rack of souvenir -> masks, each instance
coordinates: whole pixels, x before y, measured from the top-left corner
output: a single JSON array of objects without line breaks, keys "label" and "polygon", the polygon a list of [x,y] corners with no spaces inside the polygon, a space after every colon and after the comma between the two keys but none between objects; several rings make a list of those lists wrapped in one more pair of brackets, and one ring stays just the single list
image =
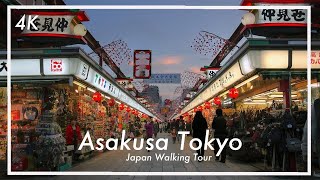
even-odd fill
[{"label": "rack of souvenir", "polygon": [[[96,102],[92,101],[91,97],[85,94],[84,95],[79,97],[79,101],[78,106],[79,106],[78,119],[78,123],[81,129],[82,129],[81,134],[82,137],[84,137],[86,132],[89,131],[91,138],[93,142],[95,141],[94,134],[95,122],[97,110],[97,106]],[[79,155],[79,159],[87,159],[92,154],[92,150],[88,146],[84,146],[81,150],[77,150],[75,153]]]},{"label": "rack of souvenir", "polygon": [[19,171],[26,170],[34,168],[32,163],[28,163],[33,161],[33,152],[34,148],[33,144],[37,141],[37,135],[35,132],[35,125],[37,124],[39,117],[41,113],[41,104],[42,102],[39,98],[39,89],[34,88],[26,90],[17,89],[13,89],[11,96],[12,100],[11,112],[12,118],[12,125],[11,129],[12,135],[12,167],[11,167],[13,171]]},{"label": "rack of souvenir", "polygon": [[35,130],[39,135],[37,142],[35,144],[35,163],[38,170],[53,170],[57,169],[60,165],[64,163],[64,157],[65,145],[66,141],[62,134],[60,126],[55,122],[55,118],[53,113],[46,111],[41,117],[41,119],[37,125]]},{"label": "rack of souvenir", "polygon": [[6,94],[7,90],[6,88],[0,88],[0,170],[1,168],[0,172],[1,174],[6,172],[6,159],[7,153],[6,155],[7,143],[7,101],[6,103],[7,98]]}]

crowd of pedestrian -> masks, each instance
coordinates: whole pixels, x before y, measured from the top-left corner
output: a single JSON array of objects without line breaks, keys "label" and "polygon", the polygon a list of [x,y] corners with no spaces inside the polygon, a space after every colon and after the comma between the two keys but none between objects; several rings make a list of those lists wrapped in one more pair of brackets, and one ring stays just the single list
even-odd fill
[{"label": "crowd of pedestrian", "polygon": [[[139,123],[134,125],[130,124],[129,126],[130,132],[138,132],[135,130],[140,128],[138,127],[144,127],[144,139],[154,138],[152,137],[156,138],[159,132],[169,133],[171,136],[174,144],[181,141],[181,135],[177,133],[180,131],[189,131],[193,138],[197,138],[200,139],[202,146],[197,152],[198,156],[203,157],[198,159],[198,161],[201,162],[204,155],[204,146],[205,142],[206,130],[212,128],[214,131],[214,138],[220,140],[220,142],[224,142],[225,138],[227,138],[226,121],[223,115],[222,109],[216,109],[216,115],[213,120],[212,127],[208,127],[208,124],[201,111],[197,111],[193,119],[192,123],[189,121],[185,122],[182,115],[177,119],[172,120],[163,122],[153,121],[151,116],[147,120],[147,121],[139,125]],[[216,160],[225,163],[226,159],[226,149],[224,148],[221,153],[220,156],[216,156]],[[219,149],[219,145],[214,140],[214,153],[217,154]],[[199,142],[195,140],[196,146],[199,146]]]}]

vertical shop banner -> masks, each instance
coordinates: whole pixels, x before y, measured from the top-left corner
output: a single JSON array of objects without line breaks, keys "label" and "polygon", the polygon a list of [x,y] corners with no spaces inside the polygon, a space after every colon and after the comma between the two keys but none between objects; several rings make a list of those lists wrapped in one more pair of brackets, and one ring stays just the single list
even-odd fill
[{"label": "vertical shop banner", "polygon": [[75,74],[76,76],[84,80],[86,80],[88,78],[89,70],[89,65],[81,61],[79,61],[76,73]]},{"label": "vertical shop banner", "polygon": [[134,53],[134,68],[133,73],[134,71],[134,77],[137,79],[149,79],[151,76],[151,51],[149,50],[135,50]]},{"label": "vertical shop banner", "polygon": [[[256,24],[273,23],[299,23],[306,24],[307,22],[307,10],[305,9],[261,9],[257,11],[256,16]],[[267,6],[271,4],[262,4],[258,3],[254,5],[261,6]],[[305,5],[307,4],[293,4],[297,6]],[[284,4],[276,4],[279,5],[286,5]]]},{"label": "vertical shop banner", "polygon": [[116,78],[116,81],[121,85],[124,87],[125,87],[130,84],[131,80],[130,78],[124,79],[126,78],[123,78],[119,79],[121,78]]},{"label": "vertical shop banner", "polygon": [[208,78],[208,80],[212,78],[216,75],[219,70],[219,68],[215,69],[210,69],[210,68],[206,70],[207,80]]},{"label": "vertical shop banner", "polygon": [[202,67],[201,66],[200,71],[204,71],[207,79],[208,80],[214,77],[214,75],[215,77],[217,73],[221,67],[214,67],[204,66],[206,67]]}]

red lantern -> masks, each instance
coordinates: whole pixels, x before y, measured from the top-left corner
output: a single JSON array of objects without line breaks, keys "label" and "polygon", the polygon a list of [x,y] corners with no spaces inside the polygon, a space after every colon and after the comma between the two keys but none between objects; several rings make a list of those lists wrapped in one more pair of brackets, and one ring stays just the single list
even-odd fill
[{"label": "red lantern", "polygon": [[128,113],[132,110],[131,109],[130,107],[127,107],[126,110]]},{"label": "red lantern", "polygon": [[94,93],[93,96],[93,100],[96,102],[101,102],[102,98],[101,92],[100,94],[98,91]]},{"label": "red lantern", "polygon": [[119,107],[120,112],[121,111],[124,110],[125,106],[124,104],[120,104]]},{"label": "red lantern", "polygon": [[215,97],[214,99],[214,103],[219,106],[220,104],[221,106],[221,99],[219,97]]},{"label": "red lantern", "polygon": [[108,105],[111,106],[111,107],[115,105],[115,100],[113,99],[109,99],[108,101]]},{"label": "red lantern", "polygon": [[200,105],[197,109],[199,110],[197,111],[203,111],[203,107],[201,106]]},{"label": "red lantern", "polygon": [[233,99],[236,99],[239,95],[239,93],[237,89],[235,88],[231,88],[229,91],[229,97]]},{"label": "red lantern", "polygon": [[211,105],[210,102],[205,102],[205,107],[206,109],[210,109]]}]

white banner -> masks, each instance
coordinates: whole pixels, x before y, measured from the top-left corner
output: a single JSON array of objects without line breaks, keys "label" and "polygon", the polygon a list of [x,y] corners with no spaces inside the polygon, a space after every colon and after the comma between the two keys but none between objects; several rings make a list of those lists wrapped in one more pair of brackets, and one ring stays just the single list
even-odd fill
[{"label": "white banner", "polygon": [[[256,16],[256,24],[271,23],[299,23],[306,24],[307,22],[307,10],[305,9],[261,9],[257,11]],[[269,6],[272,4],[262,4],[258,3],[254,5],[261,6]],[[305,4],[290,4],[296,6],[307,5]],[[287,6],[289,4],[277,4],[277,6],[279,6],[283,5]]]},{"label": "white banner", "polygon": [[[40,59],[12,59],[11,62],[11,76],[36,76],[41,75],[40,72]],[[1,61],[0,59],[0,76],[7,76],[8,67],[7,65],[7,61],[6,59],[2,59]]]},{"label": "white banner", "polygon": [[[70,35],[74,35],[73,31],[71,27],[72,26],[73,26],[71,22],[74,17],[73,15],[38,15],[38,17],[33,21],[37,29],[35,29],[32,25],[30,29],[30,31],[28,28],[24,28],[22,34],[33,34],[37,33],[44,34],[59,34]],[[36,15],[32,15],[33,18]]]}]

